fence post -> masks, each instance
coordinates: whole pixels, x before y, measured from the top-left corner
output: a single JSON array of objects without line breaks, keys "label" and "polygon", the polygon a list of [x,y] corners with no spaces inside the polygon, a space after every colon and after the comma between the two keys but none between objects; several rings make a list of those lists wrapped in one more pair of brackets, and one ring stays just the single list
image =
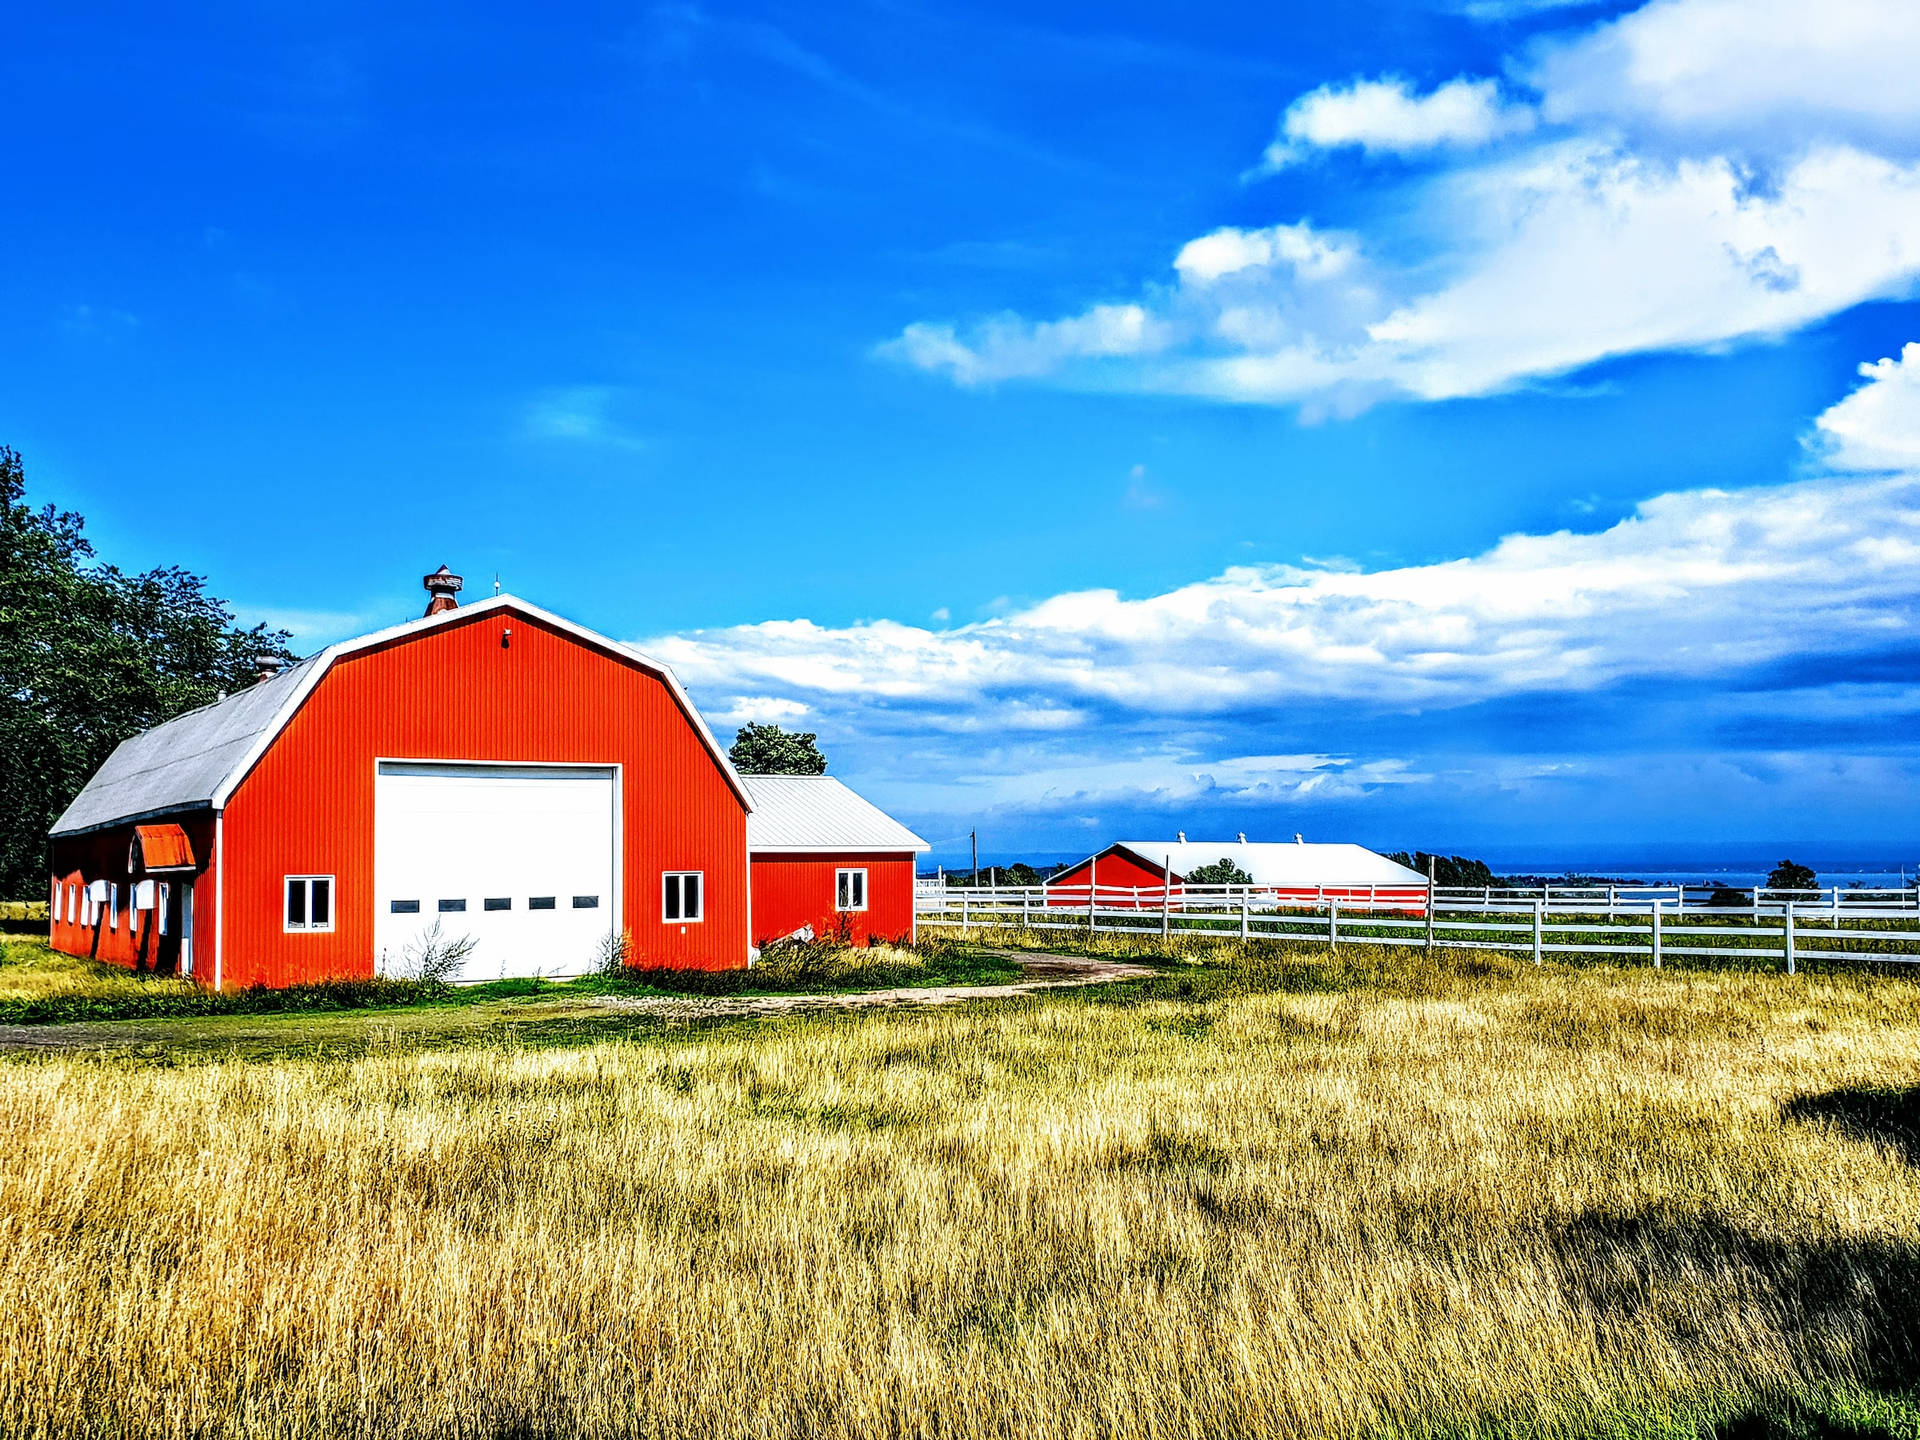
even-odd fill
[{"label": "fence post", "polygon": [[1651,959],[1654,968],[1662,968],[1661,937],[1661,900],[1656,896],[1651,901]]},{"label": "fence post", "polygon": [[1537,898],[1533,905],[1533,960],[1536,965],[1541,965],[1543,959],[1542,952],[1543,928],[1542,924],[1545,901]]},{"label": "fence post", "polygon": [[1616,900],[1616,889],[1613,885],[1609,885],[1607,895],[1607,915],[1609,920],[1614,919]]},{"label": "fence post", "polygon": [[1023,889],[1022,894],[1022,929],[1031,928],[1030,906],[1031,898],[1031,892]]},{"label": "fence post", "polygon": [[1163,896],[1162,937],[1163,941],[1169,940],[1170,934],[1171,872],[1170,873],[1170,855],[1163,866]]},{"label": "fence post", "polygon": [[1097,903],[1097,885],[1090,880],[1089,889],[1088,918],[1088,929],[1090,933],[1097,929],[1096,907]]},{"label": "fence post", "polygon": [[1789,899],[1784,904],[1784,943],[1786,970],[1789,975],[1796,973],[1795,933],[1793,901]]},{"label": "fence post", "polygon": [[963,893],[961,899],[962,917],[961,915],[963,933],[967,933],[970,928],[970,921],[969,900],[967,894]]},{"label": "fence post", "polygon": [[1430,884],[1426,894],[1425,917],[1426,922],[1425,945],[1425,950],[1430,953],[1434,946],[1434,913],[1435,899],[1433,889]]},{"label": "fence post", "polygon": [[1337,922],[1338,906],[1339,902],[1337,897],[1330,897],[1328,902],[1329,912],[1329,942],[1333,949],[1337,950],[1338,937]]},{"label": "fence post", "polygon": [[1249,935],[1250,890],[1243,886],[1240,922],[1240,937],[1244,945]]}]

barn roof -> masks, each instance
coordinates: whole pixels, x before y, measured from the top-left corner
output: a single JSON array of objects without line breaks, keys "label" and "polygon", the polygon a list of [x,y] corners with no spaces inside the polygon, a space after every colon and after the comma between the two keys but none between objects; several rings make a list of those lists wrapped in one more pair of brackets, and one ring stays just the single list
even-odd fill
[{"label": "barn roof", "polygon": [[120,744],[56,821],[49,834],[61,837],[191,810],[221,808],[336,659],[504,608],[554,628],[591,647],[656,673],[665,683],[738,796],[751,808],[752,801],[726,754],[669,668],[641,652],[511,596],[501,595],[330,646],[269,679],[129,738]]},{"label": "barn roof", "polygon": [[754,806],[747,818],[749,850],[756,853],[819,851],[927,851],[928,843],[831,776],[751,776],[744,777]]},{"label": "barn roof", "polygon": [[[1176,877],[1184,877],[1199,867],[1229,858],[1258,885],[1283,888],[1368,885],[1425,887],[1427,877],[1354,843],[1197,842],[1123,840],[1098,853],[1104,855],[1116,849],[1126,851],[1156,871],[1165,863]],[[1083,861],[1068,870],[1078,870],[1088,862]]]}]

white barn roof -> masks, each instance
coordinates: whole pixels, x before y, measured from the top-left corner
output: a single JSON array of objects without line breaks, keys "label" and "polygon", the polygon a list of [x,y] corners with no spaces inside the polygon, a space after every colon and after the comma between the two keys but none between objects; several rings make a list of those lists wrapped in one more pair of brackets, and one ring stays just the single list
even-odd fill
[{"label": "white barn roof", "polygon": [[57,820],[49,834],[60,837],[202,808],[220,808],[337,658],[506,607],[660,676],[735,791],[750,806],[752,802],[729,759],[668,667],[633,648],[598,634],[515,597],[500,595],[334,645],[293,665],[271,680],[256,683],[214,704],[182,715],[122,742]]},{"label": "white barn roof", "polygon": [[927,851],[928,843],[831,776],[775,776],[753,775],[743,777],[753,804],[747,820],[749,850],[756,853],[823,851]]},{"label": "white barn roof", "polygon": [[1347,843],[1197,842],[1122,840],[1116,844],[1157,869],[1165,862],[1176,876],[1185,877],[1199,867],[1230,859],[1259,886],[1293,889],[1324,886],[1335,887],[1368,886],[1425,887],[1427,877],[1359,845]]}]

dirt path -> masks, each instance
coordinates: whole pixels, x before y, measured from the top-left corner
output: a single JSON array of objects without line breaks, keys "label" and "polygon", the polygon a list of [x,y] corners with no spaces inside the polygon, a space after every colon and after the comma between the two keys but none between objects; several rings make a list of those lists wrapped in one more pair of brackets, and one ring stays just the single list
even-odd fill
[{"label": "dirt path", "polygon": [[873,991],[734,997],[669,996],[650,997],[594,997],[594,1005],[626,1011],[681,1017],[720,1017],[882,1007],[925,1007],[973,1000],[1009,998],[1049,989],[1092,985],[1152,975],[1154,970],[1142,965],[1067,956],[990,949],[984,952],[1016,962],[1025,974],[1020,981],[997,985],[910,987]]},{"label": "dirt path", "polygon": [[1067,956],[995,950],[989,952],[1019,964],[1024,978],[1004,985],[961,985],[813,994],[721,997],[685,996],[584,996],[541,1002],[369,1011],[349,1011],[0,1026],[0,1052],[262,1049],[271,1052],[290,1047],[364,1044],[364,1034],[377,1025],[404,1031],[417,1040],[456,1040],[501,1024],[606,1018],[621,1014],[683,1020],[884,1008],[911,1009],[975,1000],[1004,999],[1051,989],[1099,984],[1151,975],[1152,969],[1140,965]]}]

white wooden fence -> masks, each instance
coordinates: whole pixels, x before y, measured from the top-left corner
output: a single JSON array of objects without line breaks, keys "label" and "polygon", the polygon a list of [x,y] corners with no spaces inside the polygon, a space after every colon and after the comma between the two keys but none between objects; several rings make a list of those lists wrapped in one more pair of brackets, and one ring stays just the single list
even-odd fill
[{"label": "white wooden fence", "polygon": [[1724,887],[1541,887],[1531,890],[1472,889],[1270,891],[1254,887],[1177,885],[1163,889],[1079,885],[1036,887],[927,887],[915,895],[918,925],[971,930],[1000,927],[1145,935],[1254,939],[1522,952],[1540,964],[1548,954],[1570,954],[1639,959],[1658,967],[1668,955],[1782,961],[1790,974],[1802,959],[1920,963],[1920,890],[1729,891]]}]

